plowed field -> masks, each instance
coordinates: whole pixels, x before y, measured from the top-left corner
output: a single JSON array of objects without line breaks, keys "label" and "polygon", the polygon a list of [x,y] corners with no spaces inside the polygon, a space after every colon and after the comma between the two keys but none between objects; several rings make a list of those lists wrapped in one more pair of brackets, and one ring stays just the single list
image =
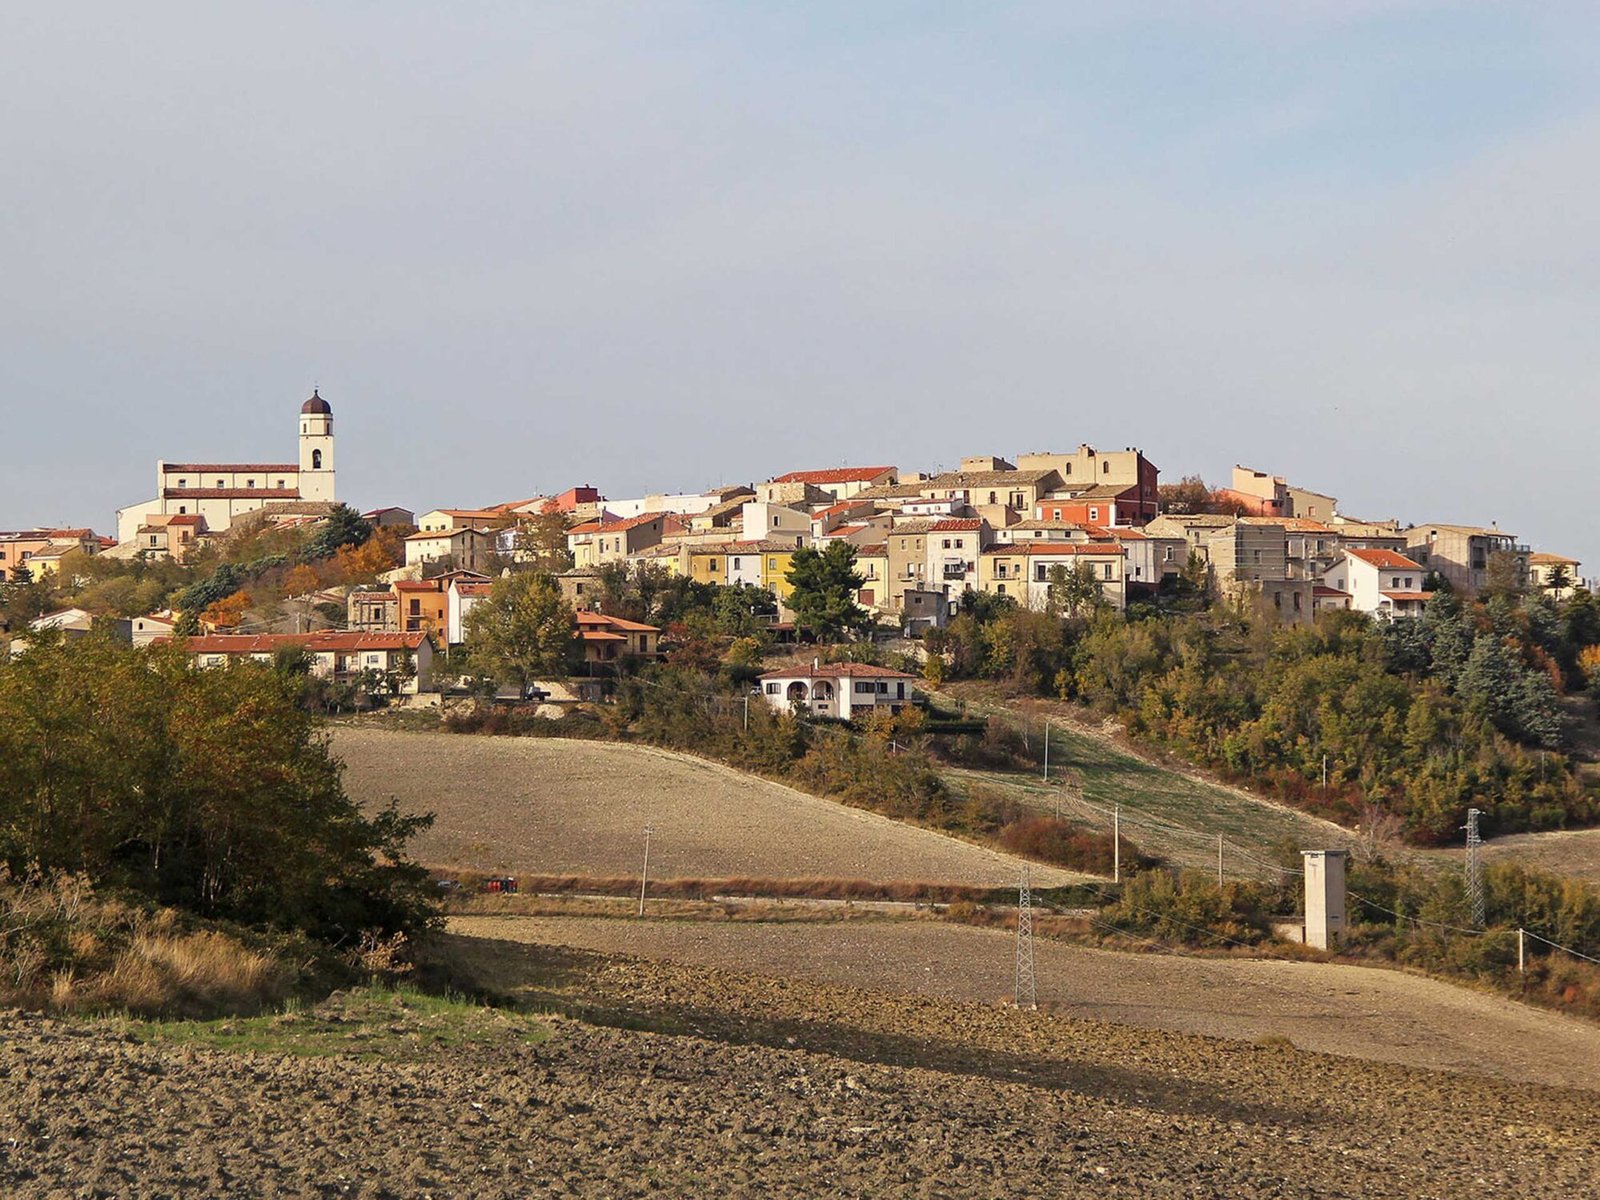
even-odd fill
[{"label": "plowed field", "polygon": [[[645,747],[585,741],[392,732],[344,728],[334,731],[334,751],[346,763],[345,784],[352,797],[371,806],[394,796],[409,811],[434,811],[439,820],[416,844],[416,855],[429,864],[494,871],[595,876],[626,875],[640,870],[645,825],[653,826],[650,872],[653,878],[817,878],[1004,886],[1015,883],[1023,863],[1006,855],[822,799],[696,758]],[[1084,876],[1035,865],[1032,878],[1041,887],[1067,883]]]}]

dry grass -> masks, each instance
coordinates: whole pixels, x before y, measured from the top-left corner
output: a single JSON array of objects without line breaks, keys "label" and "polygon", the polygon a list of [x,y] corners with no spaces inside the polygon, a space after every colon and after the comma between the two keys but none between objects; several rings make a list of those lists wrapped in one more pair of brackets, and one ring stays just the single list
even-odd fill
[{"label": "dry grass", "polygon": [[252,948],[231,933],[216,929],[192,929],[175,910],[146,908],[96,894],[85,878],[64,875],[18,881],[0,872],[0,1004],[62,1012],[123,1011],[136,1014],[188,1016],[258,1011],[287,997],[299,973],[266,950]]}]

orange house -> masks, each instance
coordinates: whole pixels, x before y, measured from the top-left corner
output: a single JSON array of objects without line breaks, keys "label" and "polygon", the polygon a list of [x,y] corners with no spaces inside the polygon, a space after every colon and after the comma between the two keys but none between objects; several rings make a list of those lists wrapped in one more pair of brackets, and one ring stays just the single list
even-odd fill
[{"label": "orange house", "polygon": [[448,595],[445,587],[440,586],[440,580],[402,581],[391,585],[398,598],[398,619],[401,633],[432,633],[442,645],[445,641],[448,618]]}]

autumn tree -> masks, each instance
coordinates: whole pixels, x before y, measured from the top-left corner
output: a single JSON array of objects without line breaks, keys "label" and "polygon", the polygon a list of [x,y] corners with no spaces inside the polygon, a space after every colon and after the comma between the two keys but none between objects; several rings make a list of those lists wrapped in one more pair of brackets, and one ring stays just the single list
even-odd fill
[{"label": "autumn tree", "polygon": [[309,565],[301,564],[290,569],[284,577],[283,588],[286,596],[297,597],[305,596],[316,591],[321,586],[317,571]]},{"label": "autumn tree", "polygon": [[232,629],[242,622],[252,603],[252,598],[248,592],[239,591],[210,604],[200,615],[200,621],[215,627]]}]

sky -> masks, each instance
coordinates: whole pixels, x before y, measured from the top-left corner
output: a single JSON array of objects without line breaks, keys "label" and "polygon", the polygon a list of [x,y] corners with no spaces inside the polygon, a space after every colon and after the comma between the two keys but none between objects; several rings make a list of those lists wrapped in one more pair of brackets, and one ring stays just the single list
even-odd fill
[{"label": "sky", "polygon": [[0,474],[0,527],[83,523],[110,532],[116,508],[153,495],[155,460],[292,460],[298,406],[316,385],[335,408],[340,497],[362,507],[476,505],[592,483],[614,498],[759,480],[787,470],[853,463],[948,469],[963,455],[1138,445],[1169,479],[1194,473],[1220,483],[1239,462],[1336,496],[1352,517],[1498,524],[1539,549],[1570,553],[1600,576],[1595,475],[1600,380],[1600,23],[1584,5],[1382,3],[1378,0],[1122,3],[506,3],[102,3],[13,5],[0,21],[0,404],[9,454]]}]

